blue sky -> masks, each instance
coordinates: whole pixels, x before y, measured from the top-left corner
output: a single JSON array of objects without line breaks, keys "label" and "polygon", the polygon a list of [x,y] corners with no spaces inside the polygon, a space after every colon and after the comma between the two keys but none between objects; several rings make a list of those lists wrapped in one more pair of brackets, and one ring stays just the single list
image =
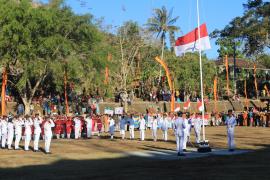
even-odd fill
[{"label": "blue sky", "polygon": [[[72,7],[72,8],[77,14],[89,13],[93,14],[96,18],[104,17],[105,23],[110,24],[117,26],[121,25],[125,21],[130,20],[137,21],[141,25],[145,24],[148,18],[152,16],[152,8],[159,8],[164,5],[167,9],[174,8],[173,16],[179,16],[179,20],[175,24],[181,28],[182,33],[178,33],[177,36],[180,36],[192,30],[197,26],[196,5],[196,0],[70,0],[66,0],[66,4]],[[216,29],[221,29],[225,27],[234,17],[242,15],[244,11],[242,5],[248,1],[246,0],[200,0],[200,19],[201,23],[206,22],[208,29],[209,33]],[[217,51],[218,47],[215,45],[215,41],[211,39],[211,45],[213,49],[206,51],[207,56],[212,59],[216,58],[218,55]],[[86,3],[81,3],[83,1]],[[123,11],[123,6],[125,10]]]}]

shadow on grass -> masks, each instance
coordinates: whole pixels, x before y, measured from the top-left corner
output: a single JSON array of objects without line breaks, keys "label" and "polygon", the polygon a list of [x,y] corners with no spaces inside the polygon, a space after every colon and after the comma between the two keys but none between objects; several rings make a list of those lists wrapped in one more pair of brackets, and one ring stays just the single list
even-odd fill
[{"label": "shadow on grass", "polygon": [[[263,149],[249,153],[239,155],[227,156],[213,156],[195,159],[184,159],[167,161],[132,156],[128,156],[120,158],[110,159],[88,160],[69,160],[63,159],[51,164],[27,166],[16,168],[0,168],[0,175],[1,179],[95,179],[121,179],[125,180],[136,179],[142,180],[147,179],[151,180],[160,179],[164,180],[175,179],[216,179],[221,180],[226,179],[249,180],[253,179],[260,180],[269,179],[270,175],[270,145],[265,144]],[[44,158],[49,158],[53,155],[44,155]],[[155,147],[147,146],[145,148],[153,149]],[[168,150],[165,147],[164,150]]]}]

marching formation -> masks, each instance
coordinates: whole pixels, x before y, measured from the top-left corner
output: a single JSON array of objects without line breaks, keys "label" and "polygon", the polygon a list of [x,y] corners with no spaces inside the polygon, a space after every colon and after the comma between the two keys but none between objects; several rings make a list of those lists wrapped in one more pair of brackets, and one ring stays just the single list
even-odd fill
[{"label": "marching formation", "polygon": [[[152,138],[155,143],[158,139],[158,129],[160,129],[162,133],[162,140],[168,141],[168,132],[170,129],[174,131],[176,142],[176,148],[178,156],[183,156],[187,149],[187,143],[190,142],[190,135],[193,128],[196,139],[196,143],[199,144],[201,140],[202,117],[201,114],[192,113],[192,114],[179,112],[175,114],[165,113],[161,114],[148,114],[136,116],[130,114],[110,116],[112,115],[89,115],[68,117],[66,116],[51,116],[41,117],[38,113],[33,117],[27,116],[5,116],[1,117],[0,126],[0,133],[1,147],[11,150],[14,142],[14,149],[17,150],[22,149],[19,147],[21,140],[24,140],[24,150],[29,152],[29,147],[32,140],[34,153],[40,151],[39,144],[40,139],[43,139],[45,143],[44,148],[46,154],[50,154],[50,146],[53,136],[57,139],[62,138],[73,139],[90,138],[96,134],[99,136],[103,133],[109,133],[110,139],[114,139],[115,132],[119,130],[122,141],[126,138],[126,131],[128,131],[130,140],[135,140],[135,129],[139,129],[139,141],[145,141],[145,130],[151,130],[152,134]],[[234,128],[237,122],[230,109],[226,122],[228,133],[228,143],[230,152],[234,150]]]}]

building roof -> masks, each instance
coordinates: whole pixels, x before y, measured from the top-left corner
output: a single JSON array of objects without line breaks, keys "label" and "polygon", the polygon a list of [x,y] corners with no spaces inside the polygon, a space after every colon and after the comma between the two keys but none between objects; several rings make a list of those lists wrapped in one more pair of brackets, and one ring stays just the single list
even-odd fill
[{"label": "building roof", "polygon": [[[258,63],[253,61],[247,60],[240,58],[236,58],[236,67],[248,69],[252,69],[254,68],[254,64],[255,64],[257,69],[267,69],[266,67],[261,64]],[[225,58],[217,60],[215,62],[217,66],[221,66],[225,65]],[[233,66],[234,62],[234,59],[232,58],[228,58],[228,60],[229,66]]]}]

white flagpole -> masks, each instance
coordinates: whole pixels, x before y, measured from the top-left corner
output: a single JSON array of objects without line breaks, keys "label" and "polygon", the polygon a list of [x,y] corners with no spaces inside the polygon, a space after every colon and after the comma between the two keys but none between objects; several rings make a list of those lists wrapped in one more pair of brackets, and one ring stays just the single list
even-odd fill
[{"label": "white flagpole", "polygon": [[203,107],[202,112],[202,120],[203,122],[202,121],[203,137],[203,141],[205,141],[205,132],[204,115],[204,102],[203,87],[203,83],[202,66],[201,49],[200,31],[200,24],[199,7],[199,0],[197,0],[197,15],[198,31],[198,41],[199,53],[200,69],[200,79],[201,91],[201,95],[202,109]]}]

